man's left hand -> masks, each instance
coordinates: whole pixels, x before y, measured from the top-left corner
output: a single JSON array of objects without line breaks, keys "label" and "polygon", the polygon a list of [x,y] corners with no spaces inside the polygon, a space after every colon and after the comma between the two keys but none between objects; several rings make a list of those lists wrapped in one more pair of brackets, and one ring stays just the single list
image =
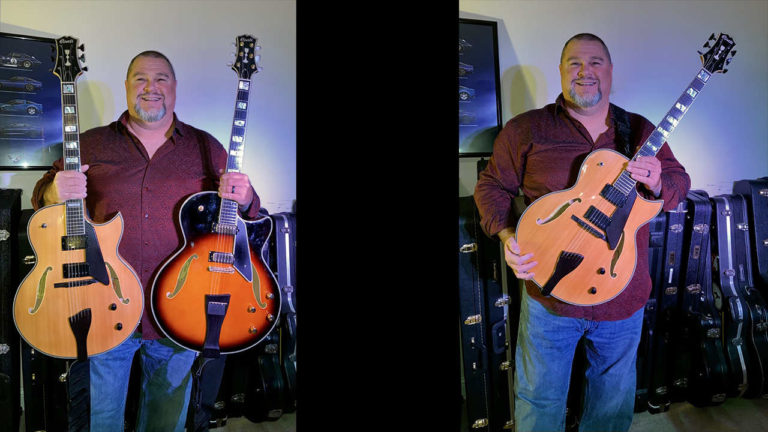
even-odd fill
[{"label": "man's left hand", "polygon": [[662,185],[660,180],[661,168],[661,163],[656,157],[650,156],[638,156],[635,161],[630,161],[627,166],[627,170],[633,179],[645,185],[647,189],[651,191],[657,198],[660,194]]},{"label": "man's left hand", "polygon": [[250,205],[253,199],[253,190],[248,176],[243,173],[231,172],[227,172],[220,177],[218,193],[220,197],[238,202],[241,210],[247,209]]}]

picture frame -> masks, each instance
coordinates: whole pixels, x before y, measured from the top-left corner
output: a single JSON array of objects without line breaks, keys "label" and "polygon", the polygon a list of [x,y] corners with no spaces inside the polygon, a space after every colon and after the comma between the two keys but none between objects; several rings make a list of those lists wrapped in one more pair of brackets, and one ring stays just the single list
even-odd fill
[{"label": "picture frame", "polygon": [[459,18],[459,30],[458,101],[459,157],[483,157],[492,155],[494,141],[501,128],[501,113],[500,80],[498,56],[498,31],[496,22],[480,20]]},{"label": "picture frame", "polygon": [[62,157],[62,142],[61,81],[53,73],[56,39],[0,32],[0,170],[48,170],[54,161]]}]

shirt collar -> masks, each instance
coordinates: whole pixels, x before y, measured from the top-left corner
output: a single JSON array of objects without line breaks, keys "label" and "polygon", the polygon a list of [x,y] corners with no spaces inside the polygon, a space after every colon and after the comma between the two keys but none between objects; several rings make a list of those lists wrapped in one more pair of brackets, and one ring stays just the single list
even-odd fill
[{"label": "shirt collar", "polygon": [[[555,102],[555,115],[559,115],[561,113],[568,115],[565,104],[563,93],[560,93]],[[614,108],[614,104],[610,103],[609,106],[609,117],[611,121],[611,125],[615,124],[616,120]]]},{"label": "shirt collar", "polygon": [[[173,115],[174,117],[174,132],[171,137],[173,140],[177,133],[181,137],[185,136],[188,130],[189,126],[184,123],[179,121],[174,111]],[[127,131],[127,121],[129,117],[129,113],[128,110],[125,110],[118,119],[117,123],[121,125]]]}]

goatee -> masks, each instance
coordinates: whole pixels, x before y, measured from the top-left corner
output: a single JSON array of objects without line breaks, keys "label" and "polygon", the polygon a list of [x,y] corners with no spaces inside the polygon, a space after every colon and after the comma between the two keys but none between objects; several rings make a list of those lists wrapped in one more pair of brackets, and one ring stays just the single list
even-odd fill
[{"label": "goatee", "polygon": [[158,121],[164,117],[166,113],[166,107],[164,103],[160,109],[152,111],[144,111],[137,102],[134,107],[137,114],[144,122],[150,123]]},{"label": "goatee", "polygon": [[573,103],[581,108],[589,108],[599,103],[602,98],[602,93],[599,87],[599,83],[597,83],[598,88],[598,92],[591,97],[582,97],[576,93],[573,84],[569,90],[569,95]]}]

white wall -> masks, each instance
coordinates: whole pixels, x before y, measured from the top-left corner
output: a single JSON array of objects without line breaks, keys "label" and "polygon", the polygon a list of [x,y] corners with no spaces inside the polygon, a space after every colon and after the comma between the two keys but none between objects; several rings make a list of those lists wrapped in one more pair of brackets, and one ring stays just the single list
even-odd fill
[{"label": "white wall", "polygon": [[[178,82],[176,112],[180,120],[211,133],[226,147],[229,143],[238,75],[228,66],[233,61],[235,37],[249,33],[259,39],[262,71],[252,76],[243,171],[248,174],[265,207],[272,213],[291,210],[296,197],[296,0],[98,0],[1,0],[0,5],[0,32],[54,38],[71,35],[84,44],[87,70],[78,80],[78,98],[81,131],[107,124],[117,118],[126,108],[124,84],[126,69],[131,58],[143,50],[154,49],[164,53],[173,63]],[[30,208],[30,193],[43,171],[0,171],[0,188],[23,188],[22,208]]]},{"label": "white wall", "polygon": [[[460,17],[498,22],[503,123],[522,112],[552,103],[561,91],[557,66],[562,46],[569,37],[581,32],[595,33],[605,41],[611,53],[614,67],[612,102],[628,110],[643,115],[657,125],[701,67],[698,52],[711,34],[727,33],[735,40],[737,52],[726,74],[714,75],[668,141],[678,160],[684,165],[692,180],[692,188],[706,190],[711,195],[731,192],[734,180],[768,176],[768,14],[768,0],[673,0],[669,1],[637,0],[541,0],[460,0]],[[476,180],[475,158],[460,161],[460,197],[472,194]]]}]

